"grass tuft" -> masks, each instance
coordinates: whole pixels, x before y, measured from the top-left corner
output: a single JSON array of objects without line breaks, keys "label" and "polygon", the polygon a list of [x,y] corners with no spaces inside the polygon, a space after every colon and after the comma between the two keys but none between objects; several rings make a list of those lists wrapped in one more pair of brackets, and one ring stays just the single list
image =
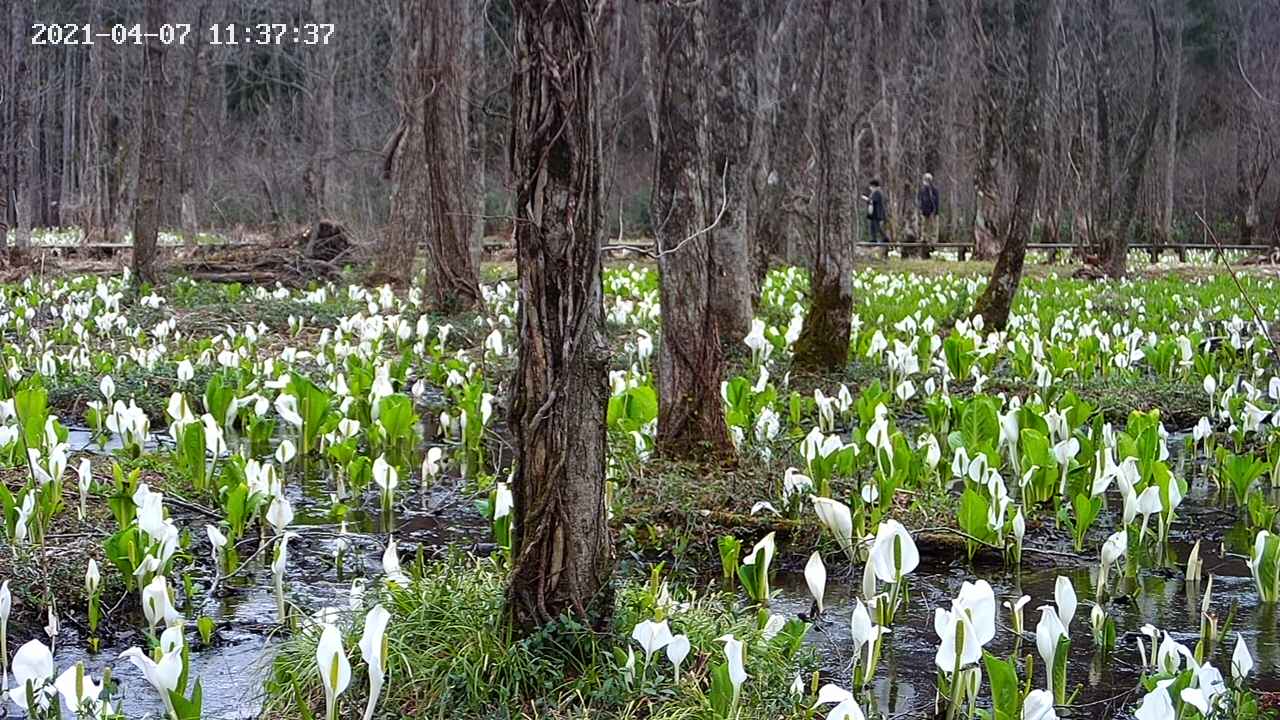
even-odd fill
[{"label": "grass tuft", "polygon": [[[629,639],[633,625],[654,615],[655,597],[652,584],[621,582],[612,632],[600,636],[567,619],[531,637],[514,640],[503,622],[504,575],[490,560],[477,560],[458,553],[418,569],[411,587],[370,593],[390,611],[388,676],[375,717],[454,718],[714,718],[708,696],[711,668],[725,661],[720,637],[730,632],[747,643],[747,673],[738,718],[771,718],[802,717],[800,704],[787,691],[797,672],[807,675],[815,668],[812,650],[787,643],[786,634],[764,641],[754,609],[737,609],[733,598],[719,594],[674,593],[683,606],[668,616],[672,632],[688,634],[693,648],[683,665],[678,687],[664,651],[656,652],[646,670],[641,648]],[[299,701],[313,712],[323,708],[323,694],[314,660],[316,633],[302,632],[286,640],[276,658],[267,687],[266,717],[300,717]],[[368,682],[358,649],[362,619],[356,618],[344,628],[344,645],[353,664],[352,685],[342,697],[342,717],[357,717],[364,711]],[[634,682],[627,683],[619,663],[629,645],[637,656]]]}]

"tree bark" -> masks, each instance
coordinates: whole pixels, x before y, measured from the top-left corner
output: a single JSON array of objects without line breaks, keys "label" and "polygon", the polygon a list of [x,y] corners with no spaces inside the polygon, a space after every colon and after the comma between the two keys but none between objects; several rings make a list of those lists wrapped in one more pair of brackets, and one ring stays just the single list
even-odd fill
[{"label": "tree bark", "polygon": [[838,371],[845,367],[848,355],[852,306],[852,249],[850,236],[854,187],[852,169],[850,65],[853,42],[850,31],[854,11],[845,0],[824,0],[821,51],[819,116],[815,119],[818,143],[816,209],[818,229],[811,280],[811,302],[800,336],[796,342],[793,361],[797,367]]},{"label": "tree bark", "polygon": [[748,227],[747,233],[752,259],[752,303],[758,301],[769,266],[771,253],[785,246],[782,213],[783,188],[775,164],[775,139],[782,113],[780,109],[781,99],[782,41],[791,25],[797,3],[791,0],[782,3],[765,0],[759,8],[767,20],[765,31],[756,32],[753,64],[754,72],[754,109],[748,154],[748,165],[752,173],[750,201],[754,211],[747,214]]},{"label": "tree bark", "polygon": [[[1093,55],[1093,72],[1095,103],[1096,147],[1097,154],[1094,164],[1094,181],[1090,184],[1096,189],[1092,196],[1096,196],[1089,204],[1092,208],[1093,221],[1089,225],[1094,241],[1099,243],[1101,253],[1104,257],[1109,240],[1107,236],[1112,230],[1113,209],[1112,205],[1113,187],[1113,154],[1111,136],[1111,117],[1110,108],[1112,61],[1112,35],[1114,24],[1114,0],[1094,0],[1094,19],[1098,36],[1098,43]],[[1097,229],[1101,229],[1102,236],[1098,237]]]},{"label": "tree bark", "polygon": [[[0,108],[0,265],[6,263],[10,254],[9,246],[11,177],[12,157],[15,142],[10,135],[13,129],[12,112],[12,103],[1,103]],[[0,40],[3,62],[0,66],[0,97],[11,97],[14,91],[12,84],[12,77],[15,52],[11,52],[12,40],[11,26],[15,23],[16,10],[15,4],[11,3],[0,15]]]},{"label": "tree bark", "polygon": [[1125,167],[1123,193],[1121,200],[1121,212],[1116,224],[1110,231],[1104,270],[1110,278],[1120,278],[1125,275],[1130,238],[1136,231],[1138,223],[1137,208],[1139,195],[1159,116],[1159,103],[1161,86],[1161,40],[1159,22],[1154,4],[1150,4],[1148,10],[1152,39],[1152,58],[1149,87],[1142,114]]},{"label": "tree bark", "polygon": [[[707,96],[704,79],[708,71],[704,8],[663,2],[646,7],[645,70],[649,83],[647,109],[655,156],[651,205],[660,277],[662,335],[658,359],[658,448],[665,455],[685,459],[732,454],[718,387],[724,371],[720,323],[727,321],[716,305],[718,260],[708,228],[718,192],[708,162]],[[748,269],[744,261],[737,275]],[[741,157],[728,162],[741,165]]]},{"label": "tree bark", "polygon": [[1037,202],[1040,171],[1043,157],[1045,114],[1044,90],[1051,44],[1053,40],[1054,0],[1031,0],[1019,4],[1018,10],[1029,14],[1018,23],[1025,27],[1027,66],[1027,76],[1017,107],[1012,140],[1017,169],[1017,178],[1009,221],[1001,249],[986,288],[975,304],[973,315],[980,315],[988,326],[1002,329],[1006,327],[1013,301],[1019,286]]},{"label": "tree bark", "polygon": [[408,29],[398,88],[403,117],[402,134],[393,153],[392,223],[381,259],[385,273],[405,284],[411,277],[416,246],[421,238],[425,247],[428,297],[432,307],[450,313],[475,307],[480,301],[479,280],[471,248],[470,206],[467,198],[466,109],[463,99],[463,14],[465,10],[462,0],[404,0],[402,20]]},{"label": "tree bark", "polygon": [[28,57],[30,52],[26,35],[31,24],[30,3],[16,1],[13,5],[14,19],[11,29],[13,120],[11,157],[9,195],[12,206],[10,211],[15,235],[14,245],[10,250],[10,259],[15,264],[24,264],[28,259],[34,210],[27,187],[31,184],[34,142],[31,113],[32,93],[29,83]]},{"label": "tree bark", "polygon": [[[720,179],[711,195],[719,200],[710,205],[708,225],[715,220],[721,206],[725,209],[710,237],[711,255],[709,304],[715,318],[720,340],[726,349],[740,350],[742,340],[750,330],[752,318],[751,248],[748,235],[751,191],[750,117],[755,113],[751,73],[756,31],[755,19],[749,16],[747,0],[711,0],[711,63],[707,77],[711,77],[709,158],[712,177]],[[706,82],[700,77],[690,82]]]},{"label": "tree bark", "polygon": [[489,2],[467,1],[464,14],[465,28],[464,32],[465,48],[462,60],[463,77],[460,83],[462,94],[460,110],[464,122],[467,148],[465,156],[468,162],[466,197],[468,201],[466,223],[473,267],[479,270],[483,258],[487,208],[488,180],[488,139],[485,109],[486,93],[486,18]]},{"label": "tree bark", "polygon": [[[312,136],[311,152],[303,178],[312,222],[317,223],[332,213],[335,193],[336,155],[336,52],[330,48],[317,46],[310,49],[309,70],[313,77],[315,102],[312,108]],[[321,23],[334,22],[328,0],[310,0],[310,17],[312,22]]]},{"label": "tree bark", "polygon": [[985,260],[995,256],[1001,251],[1000,213],[1001,205],[996,171],[1003,138],[1004,83],[1002,78],[1000,46],[1004,43],[1004,21],[1000,4],[989,0],[974,0],[974,22],[983,59],[983,72],[979,102],[978,116],[981,141],[975,175],[974,258]]},{"label": "tree bark", "polygon": [[159,28],[164,22],[164,0],[146,0],[144,14],[147,33],[154,36],[147,39],[144,50],[143,89],[137,187],[133,218],[133,271],[135,283],[155,283],[157,279],[155,267],[164,185],[164,154],[163,139],[165,114],[162,93],[164,81],[164,48],[158,38]]},{"label": "tree bark", "polygon": [[[179,167],[177,179],[178,187],[180,224],[185,245],[195,245],[197,241],[198,221],[194,191],[196,171],[200,163],[200,155],[195,148],[195,139],[197,104],[202,95],[206,73],[203,53],[204,43],[193,43],[190,49],[190,63],[184,95],[181,117],[179,160]],[[197,17],[197,27],[204,27],[205,10],[203,5]]]},{"label": "tree bark", "polygon": [[1270,155],[1265,146],[1272,141],[1264,136],[1264,130],[1256,125],[1254,120],[1241,110],[1236,131],[1237,198],[1237,226],[1240,244],[1251,245],[1255,243],[1261,222],[1260,197],[1270,171]]},{"label": "tree bark", "polygon": [[515,519],[514,560],[507,597],[509,617],[518,633],[529,634],[565,613],[600,631],[607,627],[614,603],[610,580],[614,561],[605,505],[605,466],[608,348],[603,332],[601,247],[601,138],[597,104],[597,31],[604,4],[598,0],[523,0],[515,4],[510,155],[515,194],[520,343],[518,367],[513,381],[511,418],[518,458],[513,484]]},{"label": "tree bark", "polygon": [[1174,208],[1177,167],[1179,116],[1179,104],[1181,88],[1183,57],[1183,23],[1180,17],[1173,30],[1173,44],[1171,50],[1170,64],[1172,73],[1169,91],[1169,103],[1167,113],[1166,164],[1161,235],[1161,240],[1164,245],[1171,245],[1173,241]]}]

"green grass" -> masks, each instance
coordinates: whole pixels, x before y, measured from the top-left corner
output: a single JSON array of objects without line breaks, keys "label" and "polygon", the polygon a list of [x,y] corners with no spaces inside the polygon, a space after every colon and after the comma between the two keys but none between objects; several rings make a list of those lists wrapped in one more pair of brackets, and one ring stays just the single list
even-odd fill
[{"label": "green grass", "polygon": [[[810,649],[788,647],[784,635],[764,642],[753,610],[737,611],[731,598],[715,593],[699,596],[669,618],[673,633],[687,633],[694,648],[683,664],[680,685],[674,684],[671,664],[660,650],[645,671],[640,646],[628,640],[635,623],[654,616],[654,594],[650,584],[620,580],[612,632],[599,635],[566,620],[549,630],[524,639],[513,639],[503,621],[504,577],[491,561],[455,556],[417,569],[414,583],[407,589],[379,592],[379,600],[390,610],[388,677],[376,717],[453,718],[712,718],[708,694],[710,668],[724,662],[723,645],[716,639],[729,632],[748,643],[746,668],[750,677],[743,689],[740,718],[803,717],[787,690],[797,671],[808,677],[814,665]],[[299,701],[314,711],[323,708],[323,694],[314,662],[314,635],[302,632],[285,641],[268,682],[267,717],[300,717]],[[368,681],[357,649],[358,629],[343,638],[354,672],[351,688],[343,695],[341,717],[356,717],[364,710]],[[628,687],[617,659],[629,645],[638,655],[633,686]],[[677,600],[686,601],[692,596],[674,589]]]}]

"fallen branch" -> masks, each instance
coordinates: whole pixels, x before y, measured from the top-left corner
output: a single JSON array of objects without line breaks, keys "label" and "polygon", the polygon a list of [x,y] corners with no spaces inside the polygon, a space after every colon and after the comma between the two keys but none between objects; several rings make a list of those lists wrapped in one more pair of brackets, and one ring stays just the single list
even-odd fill
[{"label": "fallen branch", "polygon": [[1279,366],[1280,364],[1280,349],[1268,330],[1268,327],[1258,307],[1247,293],[1236,272],[1226,258],[1221,245],[1215,233],[1198,210],[1195,215],[1205,229],[1217,249],[1217,255],[1233,280],[1240,294],[1250,308],[1261,333],[1271,348],[1272,354]]}]

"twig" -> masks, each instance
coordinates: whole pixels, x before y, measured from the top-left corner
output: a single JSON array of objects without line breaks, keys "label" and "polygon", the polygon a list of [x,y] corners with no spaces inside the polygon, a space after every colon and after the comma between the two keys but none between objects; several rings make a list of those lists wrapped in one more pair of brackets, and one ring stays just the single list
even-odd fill
[{"label": "twig", "polygon": [[[695,232],[682,240],[673,247],[666,249],[660,249],[656,252],[648,251],[642,248],[631,246],[610,244],[601,246],[600,253],[612,250],[623,250],[641,253],[655,260],[679,251],[685,244],[711,231],[718,226],[726,212],[729,201],[727,191],[727,177],[728,161],[726,161],[722,175],[722,202],[719,212],[711,224]],[[654,243],[656,249],[659,243]]]},{"label": "twig", "polygon": [[1241,77],[1252,92],[1261,102],[1268,104],[1280,106],[1280,101],[1269,99],[1260,92],[1249,78],[1244,68],[1242,60],[1237,50],[1237,64]]},{"label": "twig", "polygon": [[171,494],[166,500],[171,504],[195,513],[203,515],[216,521],[222,520],[222,515],[212,510],[184,500]]},{"label": "twig", "polygon": [[1280,364],[1280,349],[1272,338],[1268,330],[1267,325],[1259,309],[1250,297],[1243,286],[1236,272],[1227,259],[1220,243],[1216,235],[1199,211],[1194,214],[1204,227],[1217,250],[1218,256],[1234,282],[1239,292],[1252,311],[1259,330],[1264,338],[1270,346],[1273,356],[1278,364]]}]

